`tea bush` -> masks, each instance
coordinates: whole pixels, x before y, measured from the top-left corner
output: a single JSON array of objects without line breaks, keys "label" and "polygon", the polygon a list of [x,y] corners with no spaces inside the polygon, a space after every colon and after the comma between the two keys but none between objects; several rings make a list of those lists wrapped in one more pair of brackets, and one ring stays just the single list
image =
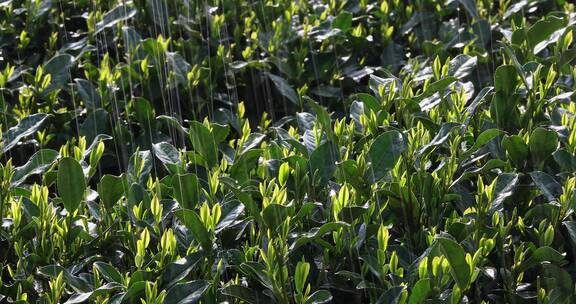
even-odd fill
[{"label": "tea bush", "polygon": [[0,303],[301,303],[575,303],[576,192],[575,5],[565,0],[479,1],[467,0],[298,0],[75,0],[5,0],[0,3]]}]

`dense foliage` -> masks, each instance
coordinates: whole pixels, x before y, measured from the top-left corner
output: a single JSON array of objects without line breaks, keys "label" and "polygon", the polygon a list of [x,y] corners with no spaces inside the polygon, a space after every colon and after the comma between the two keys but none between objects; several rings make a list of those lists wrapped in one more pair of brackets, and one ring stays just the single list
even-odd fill
[{"label": "dense foliage", "polygon": [[321,0],[303,1],[281,0],[1,0],[0,11],[0,303],[301,303],[576,303],[576,131],[575,5],[563,0]]}]

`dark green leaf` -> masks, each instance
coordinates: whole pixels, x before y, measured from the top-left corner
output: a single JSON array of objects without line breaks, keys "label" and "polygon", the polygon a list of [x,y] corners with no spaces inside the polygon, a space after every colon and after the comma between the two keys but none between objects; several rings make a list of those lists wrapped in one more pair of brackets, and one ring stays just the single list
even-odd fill
[{"label": "dark green leaf", "polygon": [[476,4],[476,1],[472,0],[458,0],[458,2],[463,5],[465,9],[468,14],[473,18],[478,19],[479,17]]},{"label": "dark green leaf", "polygon": [[548,159],[551,155],[557,149],[558,143],[558,137],[556,132],[551,130],[546,129],[539,127],[534,130],[530,136],[529,144],[530,150],[531,155],[537,165],[542,163]]},{"label": "dark green leaf", "polygon": [[576,155],[572,154],[565,149],[559,149],[553,153],[553,156],[556,161],[564,172],[575,172],[576,170]]},{"label": "dark green leaf", "polygon": [[60,54],[51,58],[44,66],[44,72],[51,75],[51,81],[49,86],[43,92],[44,95],[56,89],[61,89],[68,81],[71,75],[71,69],[74,63],[74,57],[68,54]]},{"label": "dark green leaf", "polygon": [[419,304],[424,303],[431,289],[430,283],[430,279],[428,278],[423,278],[416,282],[416,283],[412,289],[410,296],[408,300],[408,303],[413,304]]},{"label": "dark green leaf", "polygon": [[414,97],[413,100],[418,102],[422,100],[435,94],[436,93],[444,91],[449,86],[458,80],[457,78],[452,76],[447,76],[449,77],[444,78],[432,83],[428,86],[424,92],[419,95]]},{"label": "dark green leaf", "polygon": [[263,211],[263,218],[265,222],[269,229],[274,230],[279,227],[290,214],[290,208],[279,204],[269,204]]},{"label": "dark green leaf", "polygon": [[257,133],[252,133],[250,134],[249,134],[245,142],[244,142],[240,151],[240,154],[243,154],[249,150],[258,147],[263,140],[267,137],[263,134]]},{"label": "dark green leaf", "polygon": [[528,158],[529,150],[528,146],[520,136],[514,135],[511,136],[505,135],[501,143],[503,147],[507,151],[507,156],[517,167],[521,167]]},{"label": "dark green leaf", "polygon": [[199,199],[200,190],[197,176],[191,173],[189,174],[178,174],[174,175],[172,181],[172,185],[174,189],[174,197],[183,208],[193,210],[198,203]]},{"label": "dark green leaf", "polygon": [[113,282],[121,284],[123,281],[121,273],[115,268],[111,265],[107,263],[101,262],[96,262],[95,261],[94,266],[102,276],[105,280],[111,283]]},{"label": "dark green leaf", "polygon": [[153,150],[155,155],[165,166],[169,171],[173,173],[177,173],[180,169],[181,165],[180,155],[177,149],[169,143],[165,142],[161,142],[159,143],[153,144]]},{"label": "dark green leaf", "polygon": [[14,175],[12,179],[11,186],[14,187],[18,186],[25,181],[28,176],[36,174],[41,174],[50,167],[58,159],[59,155],[57,151],[49,149],[42,149],[34,154],[26,164],[20,167],[15,168]]},{"label": "dark green leaf", "polygon": [[310,295],[309,297],[305,302],[305,304],[319,304],[330,303],[332,300],[332,296],[329,291],[325,290],[319,290]]},{"label": "dark green leaf", "polygon": [[202,222],[200,216],[196,214],[193,210],[185,209],[180,209],[175,212],[175,214],[184,224],[191,231],[193,236],[202,246],[206,250],[210,250],[212,243],[208,231]]},{"label": "dark green leaf", "polygon": [[379,297],[376,303],[379,304],[399,304],[402,296],[402,292],[406,289],[406,286],[395,286],[390,288]]},{"label": "dark green leaf", "polygon": [[107,208],[112,208],[118,201],[121,197],[127,193],[129,188],[127,179],[124,173],[120,176],[106,175],[103,176],[97,186],[97,190],[100,198],[106,207]]},{"label": "dark green leaf", "polygon": [[81,98],[84,102],[88,110],[92,110],[97,108],[101,108],[101,99],[100,95],[93,84],[89,80],[83,79],[78,78],[74,79],[76,86],[77,91]]},{"label": "dark green leaf", "polygon": [[269,73],[267,73],[268,77],[272,80],[272,82],[280,93],[286,98],[294,104],[298,105],[299,103],[299,98],[296,92],[288,82],[287,80],[279,76]]},{"label": "dark green leaf", "polygon": [[338,151],[336,145],[331,142],[326,142],[314,150],[310,156],[309,163],[309,167],[311,175],[318,174],[317,176],[320,178],[320,184],[325,185],[332,177],[335,171],[337,166],[336,164],[339,158],[338,155]]},{"label": "dark green leaf", "polygon": [[350,30],[352,26],[352,22],[353,16],[350,12],[344,11],[342,11],[337,17],[333,19],[332,24],[332,28],[336,28],[341,30],[344,32],[346,32]]},{"label": "dark green leaf", "polygon": [[[550,36],[554,34],[558,30],[562,29],[566,23],[563,18],[559,18],[554,16],[549,16],[544,19],[538,21],[529,28],[527,34],[527,39],[531,47],[534,48],[534,54],[538,53],[546,47],[548,43],[540,44],[551,38]],[[560,37],[556,37],[555,40],[556,40]]]},{"label": "dark green leaf", "polygon": [[460,125],[461,124],[448,122],[449,123],[444,123],[438,132],[432,140],[427,144],[422,147],[418,152],[418,154],[422,155],[429,151],[431,148],[435,147],[440,146],[445,143],[448,139],[453,129],[462,126]]},{"label": "dark green leaf", "polygon": [[555,201],[559,198],[562,193],[562,186],[551,176],[543,172],[539,171],[530,172],[530,175],[535,184],[543,193],[548,201]]},{"label": "dark green leaf", "polygon": [[497,129],[489,129],[484,131],[479,135],[474,144],[469,150],[467,150],[465,154],[468,155],[476,151],[480,148],[487,144],[487,143],[493,139],[502,135],[504,135],[504,131]]},{"label": "dark green leaf", "polygon": [[226,228],[237,220],[244,211],[245,207],[241,202],[235,200],[230,202],[225,203],[221,208],[222,212],[220,220],[217,225],[215,231],[217,233]]},{"label": "dark green leaf", "polygon": [[82,124],[80,128],[80,135],[86,137],[87,142],[91,142],[98,137],[98,135],[109,133],[109,127],[108,129],[109,121],[109,114],[105,109],[99,108],[89,112],[86,119]]},{"label": "dark green leaf", "polygon": [[205,160],[209,168],[216,165],[218,161],[218,152],[214,137],[208,128],[201,123],[196,121],[192,121],[190,127],[190,138],[195,151],[201,155]]},{"label": "dark green leaf", "polygon": [[576,221],[566,221],[562,222],[562,224],[565,228],[568,233],[569,239],[574,249],[575,247],[576,249]]},{"label": "dark green leaf", "polygon": [[118,23],[125,20],[129,19],[136,15],[137,11],[133,8],[126,5],[119,5],[104,15],[101,21],[96,24],[95,29],[93,35],[97,34],[104,29],[112,27]]},{"label": "dark green leaf", "polygon": [[371,180],[375,182],[383,178],[393,169],[401,154],[406,148],[405,142],[401,133],[394,130],[392,131],[387,131],[376,138],[370,147],[367,155],[367,159],[370,164],[369,175]]},{"label": "dark green leaf", "polygon": [[440,246],[440,250],[445,257],[448,261],[450,267],[450,271],[454,280],[455,280],[461,290],[465,290],[470,282],[470,267],[467,263],[465,258],[466,256],[464,249],[460,245],[454,241],[450,239],[444,238],[438,238],[438,242]]},{"label": "dark green leaf", "polygon": [[457,78],[461,79],[471,74],[472,70],[476,67],[477,63],[477,57],[473,57],[465,54],[460,54],[450,61],[449,66],[448,74]]},{"label": "dark green leaf", "polygon": [[162,275],[162,280],[164,288],[169,288],[175,284],[182,280],[195,269],[199,262],[201,262],[204,257],[204,253],[200,251],[189,254],[185,257],[167,265]]},{"label": "dark green leaf", "polygon": [[502,92],[508,96],[514,93],[516,89],[518,83],[517,72],[515,67],[511,65],[500,65],[496,70],[494,78],[494,83],[496,92]]},{"label": "dark green leaf", "polygon": [[250,304],[256,304],[260,303],[257,292],[256,292],[249,288],[241,285],[230,285],[225,287],[220,290],[223,295],[232,297],[243,301]]},{"label": "dark green leaf", "polygon": [[16,145],[22,138],[33,134],[40,129],[44,122],[48,119],[49,115],[41,113],[37,113],[26,117],[21,120],[16,126],[9,129],[2,136],[2,154],[5,153]]},{"label": "dark green leaf", "polygon": [[59,195],[62,199],[65,209],[70,213],[74,213],[78,208],[84,196],[84,192],[86,188],[86,182],[81,165],[73,158],[66,157],[60,160],[58,168],[57,185]]},{"label": "dark green leaf", "polygon": [[148,12],[152,17],[153,22],[156,24],[156,28],[161,31],[162,34],[167,34],[168,27],[170,26],[169,21],[169,17],[168,6],[166,1],[158,0],[146,0],[147,8]]},{"label": "dark green leaf", "polygon": [[511,196],[516,188],[519,178],[517,174],[513,173],[501,173],[496,179],[496,184],[493,190],[493,199],[491,203],[491,212],[498,211],[503,208],[503,204],[505,199]]},{"label": "dark green leaf", "polygon": [[553,262],[561,264],[564,262],[564,255],[560,253],[556,250],[550,247],[544,246],[546,247],[541,247],[535,250],[529,258],[521,263],[518,267],[517,272],[523,272],[541,263],[546,262]]},{"label": "dark green leaf", "polygon": [[[192,67],[190,65],[180,54],[173,52],[167,52],[167,60],[168,66],[173,73],[177,83],[181,85],[187,85],[188,81],[187,74],[191,71]],[[147,0],[152,2],[164,3],[163,1],[155,0]]]}]

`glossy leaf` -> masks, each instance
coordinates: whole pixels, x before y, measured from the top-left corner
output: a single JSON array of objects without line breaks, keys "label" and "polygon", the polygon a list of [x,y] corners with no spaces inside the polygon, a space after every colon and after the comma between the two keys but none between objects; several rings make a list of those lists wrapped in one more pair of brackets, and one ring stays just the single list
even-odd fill
[{"label": "glossy leaf", "polygon": [[125,175],[124,174],[120,176],[106,175],[102,177],[97,187],[99,196],[102,201],[107,208],[112,208],[118,201],[124,195],[128,192],[128,183]]},{"label": "glossy leaf", "polygon": [[369,173],[370,179],[374,182],[379,180],[386,176],[391,169],[395,166],[401,154],[406,148],[402,134],[397,131],[389,131],[382,134],[376,138],[370,147],[367,156],[370,166]]},{"label": "glossy leaf", "polygon": [[73,158],[66,157],[61,159],[58,166],[57,186],[59,195],[62,199],[65,209],[70,213],[74,213],[78,208],[84,196],[84,192],[86,188],[86,182],[81,165]]},{"label": "glossy leaf", "polygon": [[529,146],[530,148],[530,153],[537,165],[547,160],[557,148],[558,144],[558,137],[556,132],[539,127],[534,130],[530,136]]},{"label": "glossy leaf", "polygon": [[457,243],[451,239],[443,238],[439,238],[438,242],[440,250],[447,260],[449,264],[452,277],[458,285],[460,289],[465,290],[470,282],[471,275],[470,272],[470,267],[467,263],[465,257],[465,252],[463,248]]},{"label": "glossy leaf", "polygon": [[40,113],[24,117],[16,126],[9,129],[2,135],[2,153],[5,153],[14,147],[21,139],[34,133],[39,130],[49,117],[49,115]]},{"label": "glossy leaf", "polygon": [[30,159],[27,163],[22,166],[15,168],[14,177],[13,175],[11,186],[14,187],[18,186],[25,181],[27,177],[36,174],[41,174],[43,173],[54,164],[59,157],[60,156],[58,152],[50,149],[44,149],[35,153]]},{"label": "glossy leaf", "polygon": [[193,210],[198,203],[200,198],[200,191],[198,179],[196,175],[191,173],[189,174],[178,174],[174,175],[172,181],[172,185],[174,189],[174,196],[175,198],[183,208]]},{"label": "glossy leaf", "polygon": [[184,224],[191,232],[193,236],[202,246],[206,250],[210,250],[212,242],[211,241],[210,236],[206,228],[202,222],[200,216],[193,211],[188,209],[180,209],[175,212],[175,214]]}]

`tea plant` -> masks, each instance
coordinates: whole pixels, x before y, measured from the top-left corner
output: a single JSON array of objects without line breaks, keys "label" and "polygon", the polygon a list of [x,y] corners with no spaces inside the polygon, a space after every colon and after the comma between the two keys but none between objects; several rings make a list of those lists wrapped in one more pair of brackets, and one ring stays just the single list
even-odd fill
[{"label": "tea plant", "polygon": [[10,0],[0,3],[0,283],[0,303],[403,303],[571,303],[576,301],[574,259],[576,255],[576,140],[574,4],[561,0],[509,1],[432,0],[230,1],[95,0],[91,1]]}]

